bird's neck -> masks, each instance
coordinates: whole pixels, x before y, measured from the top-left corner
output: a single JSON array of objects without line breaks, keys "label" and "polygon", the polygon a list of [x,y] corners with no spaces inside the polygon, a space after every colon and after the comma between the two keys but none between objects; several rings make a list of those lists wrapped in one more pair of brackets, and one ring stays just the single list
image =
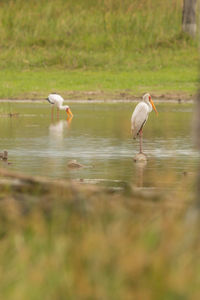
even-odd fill
[{"label": "bird's neck", "polygon": [[66,106],[60,105],[59,108],[61,110],[65,110],[69,107],[65,105]]},{"label": "bird's neck", "polygon": [[152,110],[152,106],[151,103],[148,104],[149,108],[149,112],[153,111]]},{"label": "bird's neck", "polygon": [[144,103],[148,106],[149,112],[149,114],[152,110],[152,106],[150,102],[148,101],[146,102],[145,100]]}]

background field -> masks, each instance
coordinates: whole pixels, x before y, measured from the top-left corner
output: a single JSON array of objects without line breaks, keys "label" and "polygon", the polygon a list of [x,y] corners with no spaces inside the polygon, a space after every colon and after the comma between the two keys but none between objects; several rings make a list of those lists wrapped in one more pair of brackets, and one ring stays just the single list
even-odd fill
[{"label": "background field", "polygon": [[[155,157],[159,175],[150,172],[152,185],[146,190],[137,189],[133,184],[124,184],[124,189],[115,190],[80,184],[70,181],[39,178],[11,172],[5,160],[0,162],[0,299],[13,300],[66,300],[134,300],[177,300],[200,299],[200,262],[199,219],[195,218],[197,210],[193,206],[196,189],[196,173],[189,170],[179,174],[173,167],[170,172],[160,172],[160,167]],[[156,97],[171,98],[194,98],[198,76],[197,67],[199,62],[197,42],[181,32],[182,0],[0,0],[0,98],[17,99],[44,99],[49,92],[59,92],[66,98],[77,99],[132,99],[148,91]],[[23,138],[27,150],[28,136],[33,136],[34,126],[41,126],[36,121],[31,128],[27,116],[32,117],[30,113],[22,115],[17,118],[8,118],[7,112],[15,112],[15,103],[0,103],[2,141],[0,152],[4,150],[8,135],[19,150],[19,141],[13,133],[17,129]],[[160,136],[171,136],[170,128],[175,122],[175,118],[161,118],[159,113],[159,121],[161,125]],[[180,114],[188,131],[190,126],[188,110]],[[107,134],[117,126],[107,118],[108,126]],[[162,122],[167,124],[168,131],[163,132]],[[175,105],[171,110],[175,116],[177,112]],[[164,192],[159,185],[158,181],[163,182]],[[41,130],[49,128],[42,123]],[[181,122],[176,122],[177,128],[181,126]],[[173,136],[177,136],[177,131],[173,130]],[[121,125],[120,114],[117,123]],[[91,126],[91,130],[96,130],[96,126]],[[192,147],[188,139],[188,148]],[[168,184],[174,188],[167,189]],[[37,143],[37,135],[33,141]],[[125,134],[130,134],[127,128]],[[179,138],[186,137],[182,134]],[[5,128],[9,128],[8,134]]]},{"label": "background field", "polygon": [[1,38],[0,45],[0,98],[42,98],[50,91],[60,92],[67,98],[132,98],[143,93],[148,90],[158,96],[163,94],[167,97],[173,98],[182,97],[191,98],[194,94],[196,89],[198,57],[197,42],[192,40],[181,32],[182,0],[167,1],[151,0],[101,0],[97,1],[89,0],[66,1],[62,0],[32,1],[18,0],[14,1],[1,1],[0,10],[0,34]]}]

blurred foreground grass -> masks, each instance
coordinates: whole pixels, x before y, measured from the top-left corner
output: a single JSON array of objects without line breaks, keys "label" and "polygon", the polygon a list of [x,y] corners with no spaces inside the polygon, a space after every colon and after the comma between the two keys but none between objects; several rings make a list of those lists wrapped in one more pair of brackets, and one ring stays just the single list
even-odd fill
[{"label": "blurred foreground grass", "polygon": [[155,196],[146,197],[134,192],[134,187],[128,186],[120,193],[94,186],[81,185],[73,182],[63,181],[58,182],[11,173],[1,168],[0,173],[0,236],[1,240],[0,255],[0,299],[49,299],[110,299],[199,299],[200,268],[199,259],[200,242],[198,229],[191,226],[186,220],[185,215],[193,197],[194,177],[185,177],[180,180],[176,190],[166,193],[159,197]]},{"label": "blurred foreground grass", "polygon": [[[128,96],[141,94],[148,90],[158,95],[163,93],[187,97],[191,97],[196,91],[198,55],[197,43],[181,33],[182,0],[171,1],[149,0],[101,0],[97,1],[91,0],[81,0],[73,1],[58,0],[40,1],[10,0],[1,2],[0,9],[0,59],[1,63],[0,68],[0,98],[41,98],[49,92],[54,91],[65,93],[67,98],[84,97],[83,91],[96,91],[98,94],[84,96],[89,98],[127,98],[119,93],[129,89]],[[81,93],[76,94],[67,92],[76,90]]]}]

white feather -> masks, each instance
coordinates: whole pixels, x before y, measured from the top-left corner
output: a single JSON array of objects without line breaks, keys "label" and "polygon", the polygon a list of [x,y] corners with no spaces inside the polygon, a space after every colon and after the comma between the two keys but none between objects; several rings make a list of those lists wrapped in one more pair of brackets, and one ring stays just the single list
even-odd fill
[{"label": "white feather", "polygon": [[64,99],[58,94],[49,94],[48,98],[50,103],[55,105],[56,106],[61,110],[65,110],[70,107],[66,105],[67,106],[63,106]]},{"label": "white feather", "polygon": [[131,128],[133,136],[133,138],[136,138],[140,130],[144,125],[146,122],[148,118],[148,115],[150,111],[150,108],[148,104],[142,101],[141,102],[137,104],[131,118]]}]

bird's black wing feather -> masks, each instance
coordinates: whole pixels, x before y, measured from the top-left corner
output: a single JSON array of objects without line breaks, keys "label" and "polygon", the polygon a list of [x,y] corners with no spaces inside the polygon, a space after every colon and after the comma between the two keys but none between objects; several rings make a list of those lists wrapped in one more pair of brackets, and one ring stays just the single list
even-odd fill
[{"label": "bird's black wing feather", "polygon": [[143,127],[146,122],[147,119],[145,119],[145,120],[142,124],[138,132],[137,133],[138,136]]},{"label": "bird's black wing feather", "polygon": [[52,102],[49,98],[48,96],[46,99],[50,104],[54,104],[54,102]]}]

